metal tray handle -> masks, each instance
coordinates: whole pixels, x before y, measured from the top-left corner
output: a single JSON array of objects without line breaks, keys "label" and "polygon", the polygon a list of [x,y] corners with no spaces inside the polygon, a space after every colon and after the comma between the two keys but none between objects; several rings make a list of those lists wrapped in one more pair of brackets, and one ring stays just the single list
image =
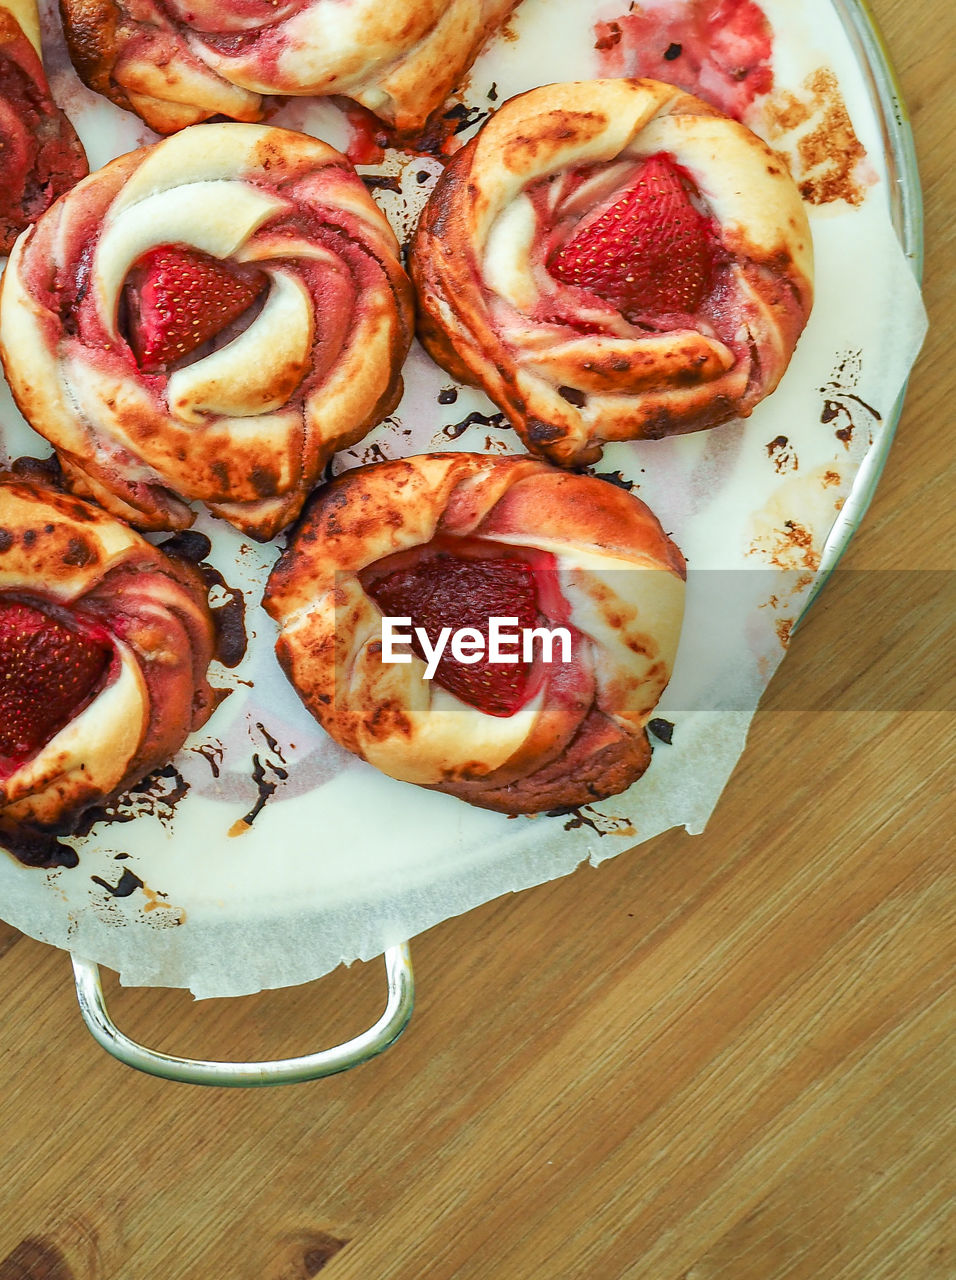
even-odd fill
[{"label": "metal tray handle", "polygon": [[90,1033],[107,1052],[127,1065],[148,1074],[183,1083],[238,1087],[268,1086],[300,1082],[325,1077],[360,1065],[387,1049],[408,1025],[414,1005],[414,980],[408,943],[403,943],[385,950],[388,997],[385,1011],[371,1028],[342,1044],[299,1057],[260,1062],[223,1062],[179,1057],[148,1048],[129,1038],[115,1025],[107,1009],[98,965],[71,954],[80,1011]]}]

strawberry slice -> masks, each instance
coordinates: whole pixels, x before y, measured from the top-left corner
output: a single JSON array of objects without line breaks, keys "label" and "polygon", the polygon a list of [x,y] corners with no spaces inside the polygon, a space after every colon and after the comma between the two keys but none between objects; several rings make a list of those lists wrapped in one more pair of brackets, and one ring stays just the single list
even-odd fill
[{"label": "strawberry slice", "polygon": [[663,152],[643,161],[633,186],[607,210],[588,223],[550,256],[547,266],[552,276],[563,283],[582,287],[606,301],[628,316],[693,313],[712,286],[715,258],[715,240],[710,223],[691,202],[678,170]]},{"label": "strawberry slice", "polygon": [[112,648],[105,630],[95,627],[80,631],[27,604],[8,600],[0,601],[0,776],[6,776],[41,748],[75,716],[102,679],[111,662]]},{"label": "strawberry slice", "polygon": [[[413,627],[423,627],[434,646],[442,627],[450,627],[453,632],[468,626],[479,630],[488,643],[489,617],[518,618],[518,628],[539,626],[538,597],[533,569],[527,561],[506,558],[464,559],[443,551],[421,559],[412,565],[387,574],[366,587],[386,617],[411,617]],[[450,652],[450,640],[435,670],[434,679],[458,698],[488,715],[506,717],[515,713],[532,695],[532,663],[491,663],[486,654],[472,666],[458,662]],[[503,651],[520,656],[520,647],[511,646]],[[414,641],[419,656],[426,656]],[[508,625],[509,636],[515,627]]]},{"label": "strawberry slice", "polygon": [[203,344],[218,335],[256,302],[267,286],[269,277],[255,267],[226,264],[201,251],[165,244],[147,252],[131,269],[125,289],[128,320],[128,340],[142,372],[155,373],[187,356]]}]

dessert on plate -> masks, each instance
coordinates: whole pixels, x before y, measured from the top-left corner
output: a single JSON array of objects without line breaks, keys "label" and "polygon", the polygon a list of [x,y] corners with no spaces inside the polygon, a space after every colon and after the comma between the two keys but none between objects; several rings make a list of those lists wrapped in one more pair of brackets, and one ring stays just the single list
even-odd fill
[{"label": "dessert on plate", "polygon": [[242,121],[260,120],[265,98],[274,95],[341,95],[356,101],[402,132],[420,127],[466,72],[487,36],[505,20],[518,0],[289,0],[240,0],[229,4],[213,0],[62,0],[66,34],[74,66],[87,85],[138,115],[157,132],[170,133],[218,114]]},{"label": "dessert on plate", "polygon": [[187,504],[197,499],[251,537],[265,541],[294,519],[332,453],[357,441],[395,406],[402,392],[401,367],[413,333],[411,287],[398,261],[397,239],[349,162],[333,148],[304,134],[262,126],[227,123],[198,126],[118,158],[74,188],[16,242],[0,291],[0,355],[17,404],[31,425],[54,445],[69,487],[142,529],[183,529],[195,516]]},{"label": "dessert on plate", "polygon": [[701,430],[750,413],[781,381],[812,304],[812,245],[804,204],[782,160],[745,126],[676,87],[655,81],[621,79],[551,85],[531,90],[505,103],[444,170],[422,214],[412,249],[411,270],[420,305],[420,336],[430,354],[457,379],[480,386],[508,417],[528,447],[558,465],[575,466],[599,459],[604,443]]},{"label": "dessert on plate", "polygon": [[18,234],[59,196],[88,173],[85,151],[66,115],[53,103],[43,68],[39,21],[35,0],[0,0],[0,207],[0,254],[7,254]]},{"label": "dessert on plate", "polygon": [[[348,471],[316,492],[268,583],[263,604],[279,625],[276,655],[307,709],[337,741],[385,773],[505,813],[530,813],[589,802],[623,791],[646,770],[651,754],[645,727],[670,677],[681,625],[685,574],[683,557],[650,510],[631,493],[598,478],[561,471],[536,458],[453,453],[415,456]],[[492,649],[492,631],[514,637]]]},{"label": "dessert on plate", "polygon": [[214,632],[204,584],[195,568],[155,548],[123,523],[75,497],[7,474],[0,476],[0,843],[23,830],[67,830],[83,811],[111,797],[172,757],[189,733],[206,722],[215,704],[206,673],[213,655]]}]

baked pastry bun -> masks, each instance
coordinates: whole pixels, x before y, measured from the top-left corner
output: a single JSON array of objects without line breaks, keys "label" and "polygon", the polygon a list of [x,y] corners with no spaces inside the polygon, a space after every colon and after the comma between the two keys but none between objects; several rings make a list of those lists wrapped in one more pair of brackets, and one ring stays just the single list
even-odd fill
[{"label": "baked pastry bun", "polygon": [[433,358],[456,378],[482,387],[511,421],[528,447],[560,465],[575,466],[599,459],[603,443],[700,430],[747,414],[779,384],[812,306],[812,246],[804,206],[783,162],[743,125],[673,86],[649,80],[602,80],[537,88],[506,102],[446,167],[420,219],[410,264],[421,308],[420,336]]},{"label": "baked pastry bun", "polygon": [[508,15],[518,0],[348,0],[272,0],[268,3],[221,4],[218,0],[166,0],[61,0],[68,44],[76,70],[90,87],[134,112],[159,133],[170,133],[219,113],[244,122],[261,118],[264,95],[342,95],[358,102],[401,131],[419,128],[469,68],[485,39]]},{"label": "baked pastry bun", "polygon": [[36,0],[0,0],[0,215],[0,254],[7,254],[17,236],[59,196],[87,174],[88,168],[85,152],[68,118],[53,102],[44,72]]},{"label": "baked pastry bun", "polygon": [[163,553],[122,523],[73,496],[5,475],[0,477],[0,843],[21,831],[66,829],[88,807],[101,803],[170,759],[190,732],[206,722],[215,703],[205,673],[213,655],[214,634],[205,585],[194,568]]},{"label": "baked pastry bun", "polygon": [[[669,679],[682,622],[684,558],[647,507],[629,492],[594,477],[562,472],[537,459],[456,453],[411,457],[349,471],[318,491],[268,582],[264,604],[279,626],[276,656],[308,710],[337,741],[392,777],[456,795],[472,804],[509,813],[529,813],[588,802],[622,791],[645,771],[651,754],[644,726]],[[491,647],[494,627],[503,638],[495,655]],[[434,665],[443,629],[446,646]]]},{"label": "baked pastry bun", "polygon": [[145,530],[178,529],[192,523],[189,501],[200,500],[252,538],[267,539],[293,520],[331,454],[359,439],[395,406],[401,394],[401,365],[410,343],[413,321],[410,285],[399,264],[395,235],[346,158],[307,135],[274,128],[229,123],[200,126],[118,158],[75,188],[16,243],[0,291],[0,352],[13,395],[28,422],[55,446],[70,487]]}]

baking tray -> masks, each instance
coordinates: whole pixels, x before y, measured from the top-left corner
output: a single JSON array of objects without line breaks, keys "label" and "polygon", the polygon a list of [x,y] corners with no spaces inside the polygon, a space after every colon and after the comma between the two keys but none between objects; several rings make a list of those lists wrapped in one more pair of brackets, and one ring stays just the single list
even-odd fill
[{"label": "baking tray", "polygon": [[[350,1041],[306,1056],[274,1062],[217,1062],[182,1058],[156,1052],[132,1041],[116,1028],[106,1006],[97,965],[74,953],[73,962],[78,999],[83,1019],[98,1042],[122,1062],[152,1074],[186,1082],[241,1086],[287,1083],[321,1077],[356,1066],[386,1049],[407,1025],[413,1008],[414,986],[408,946],[404,943],[385,949],[387,1006],[375,1025]],[[922,213],[920,191],[910,127],[887,53],[868,7],[860,0],[831,0],[865,78],[874,116],[879,121],[887,181],[881,184],[889,215],[917,281],[922,272]],[[877,445],[868,451],[854,478],[839,515],[825,543],[810,597],[803,602],[803,613],[840,558],[870,502],[887,456],[904,401],[902,393],[883,424]]]}]

